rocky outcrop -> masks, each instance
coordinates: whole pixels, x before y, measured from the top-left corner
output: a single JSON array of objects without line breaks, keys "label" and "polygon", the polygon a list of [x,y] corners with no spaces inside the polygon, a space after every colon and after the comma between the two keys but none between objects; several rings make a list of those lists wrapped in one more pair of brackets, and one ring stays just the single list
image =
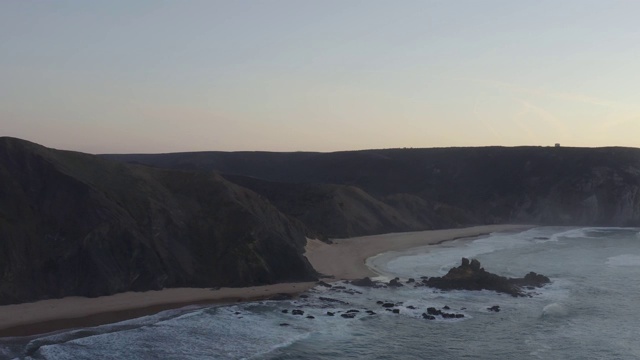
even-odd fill
[{"label": "rocky outcrop", "polygon": [[490,273],[482,268],[480,262],[475,259],[470,261],[466,258],[462,258],[462,262],[460,266],[450,269],[448,273],[442,277],[431,277],[425,282],[428,286],[444,290],[490,290],[511,295],[516,297],[521,296],[527,296],[526,288],[535,288],[540,287],[550,282],[549,277],[531,272],[522,278],[509,278]]}]

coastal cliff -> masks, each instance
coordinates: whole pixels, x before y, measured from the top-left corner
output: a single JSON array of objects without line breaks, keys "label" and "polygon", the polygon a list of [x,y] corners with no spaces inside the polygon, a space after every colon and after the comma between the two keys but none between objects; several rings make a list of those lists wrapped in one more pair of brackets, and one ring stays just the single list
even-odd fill
[{"label": "coastal cliff", "polygon": [[0,138],[0,304],[5,304],[74,295],[94,297],[132,290],[138,291],[182,286],[199,287],[259,285],[287,281],[302,281],[315,279],[315,272],[302,255],[305,242],[305,227],[297,221],[289,218],[260,196],[209,172],[187,172],[128,165],[81,153],[52,150],[17,139]]},{"label": "coastal cliff", "polygon": [[49,149],[23,140],[0,137],[0,305],[73,295],[90,296],[182,286],[199,287],[244,286],[316,279],[316,274],[303,254],[306,237],[323,239],[499,223],[533,223],[543,225],[594,225],[613,226],[640,225],[640,150],[628,148],[545,148],[535,147],[501,148],[399,149],[325,153],[214,152],[148,155],[93,155]]},{"label": "coastal cliff", "polygon": [[[473,148],[396,149],[354,151],[329,153],[206,152],[151,155],[105,155],[109,158],[163,168],[213,170],[267,197],[281,210],[331,237],[344,237],[370,234],[382,231],[405,231],[500,223],[532,223],[544,225],[567,225],[640,226],[640,149],[615,147],[603,148],[527,147],[481,147]],[[305,216],[309,209],[330,215],[310,218]],[[373,212],[379,220],[370,225],[372,216]],[[346,209],[361,209],[350,215]],[[344,223],[339,229],[334,223]],[[332,184],[331,188],[320,184]],[[315,193],[323,196],[308,196]]]}]

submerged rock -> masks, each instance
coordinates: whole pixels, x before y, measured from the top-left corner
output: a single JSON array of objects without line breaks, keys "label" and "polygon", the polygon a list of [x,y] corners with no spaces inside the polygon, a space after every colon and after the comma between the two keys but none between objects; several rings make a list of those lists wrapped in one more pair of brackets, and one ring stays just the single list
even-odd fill
[{"label": "submerged rock", "polygon": [[365,278],[354,280],[353,279],[350,283],[353,285],[363,287],[373,287],[377,285],[377,283],[369,278],[370,277],[363,277]]},{"label": "submerged rock", "polygon": [[330,302],[338,303],[343,305],[347,305],[349,304],[348,302],[337,299],[325,297],[319,297],[319,299],[323,301]]},{"label": "submerged rock", "polygon": [[422,316],[424,319],[430,320],[434,320],[436,319],[435,316],[427,314],[428,313],[423,313]]}]

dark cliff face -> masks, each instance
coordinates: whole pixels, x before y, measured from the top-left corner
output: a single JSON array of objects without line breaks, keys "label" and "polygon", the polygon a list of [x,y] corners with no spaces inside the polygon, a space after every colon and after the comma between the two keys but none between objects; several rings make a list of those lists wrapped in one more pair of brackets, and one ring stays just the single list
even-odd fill
[{"label": "dark cliff face", "polygon": [[[116,160],[143,163],[158,167],[215,170],[224,174],[261,179],[280,184],[280,190],[270,190],[269,199],[286,213],[290,208],[289,201],[283,205],[281,199],[291,195],[281,195],[287,187],[294,193],[300,193],[299,185],[335,184],[348,186],[351,193],[360,191],[368,197],[368,203],[380,202],[384,204],[376,209],[379,218],[391,219],[401,213],[401,221],[392,222],[385,230],[400,228],[408,230],[506,222],[522,222],[552,225],[640,225],[640,149],[618,148],[485,147],[479,148],[395,149],[324,153],[207,152],[153,155],[108,155]],[[339,236],[361,235],[375,230],[367,227],[368,231],[356,230],[356,225],[362,222],[362,216],[352,216],[348,221],[352,231],[335,229],[329,233]],[[242,180],[238,181],[260,193],[266,187]],[[316,206],[322,202],[312,199],[297,207]],[[337,190],[324,193],[337,194]]]},{"label": "dark cliff face", "polygon": [[[437,227],[454,227],[474,223],[474,219],[469,218],[466,214],[458,218],[442,204],[436,204],[411,194],[398,194],[377,198],[354,186],[329,184],[298,184],[275,182],[234,175],[224,175],[227,179],[266,197],[282,212],[301,221],[311,230],[314,237],[329,238],[336,238],[419,230]],[[464,211],[456,209],[460,214]]]},{"label": "dark cliff face", "polygon": [[0,137],[0,304],[11,303],[73,295],[96,296],[131,290],[144,290],[181,286],[240,286],[315,279],[315,273],[302,255],[306,230],[302,224],[285,216],[266,200],[253,192],[232,183],[213,173],[164,170],[123,164],[80,153],[57,151],[15,139]]}]

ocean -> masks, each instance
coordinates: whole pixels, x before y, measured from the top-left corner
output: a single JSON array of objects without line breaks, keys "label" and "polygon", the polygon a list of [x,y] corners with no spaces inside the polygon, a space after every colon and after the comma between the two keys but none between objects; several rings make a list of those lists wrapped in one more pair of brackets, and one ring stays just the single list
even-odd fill
[{"label": "ocean", "polygon": [[[0,359],[343,359],[640,359],[640,343],[637,339],[640,323],[640,228],[579,228],[539,227],[519,233],[499,233],[473,240],[462,239],[403,252],[385,253],[368,260],[368,265],[381,274],[380,279],[399,277],[403,280],[425,276],[442,276],[451,267],[459,265],[462,257],[478,259],[486,270],[503,276],[522,277],[531,270],[551,277],[552,283],[534,291],[531,297],[517,298],[489,291],[441,291],[407,284],[399,288],[363,288],[340,282],[330,289],[319,285],[297,300],[269,301],[166,311],[158,314],[104,326],[66,331],[30,338],[0,338]],[[428,307],[445,308],[452,312],[463,314],[465,318],[426,320],[421,316]],[[395,303],[398,313],[386,311],[378,301]],[[351,310],[355,317],[347,318],[340,316]],[[293,315],[291,310],[303,310],[305,315]],[[501,307],[499,312],[488,311],[494,305]]]}]

